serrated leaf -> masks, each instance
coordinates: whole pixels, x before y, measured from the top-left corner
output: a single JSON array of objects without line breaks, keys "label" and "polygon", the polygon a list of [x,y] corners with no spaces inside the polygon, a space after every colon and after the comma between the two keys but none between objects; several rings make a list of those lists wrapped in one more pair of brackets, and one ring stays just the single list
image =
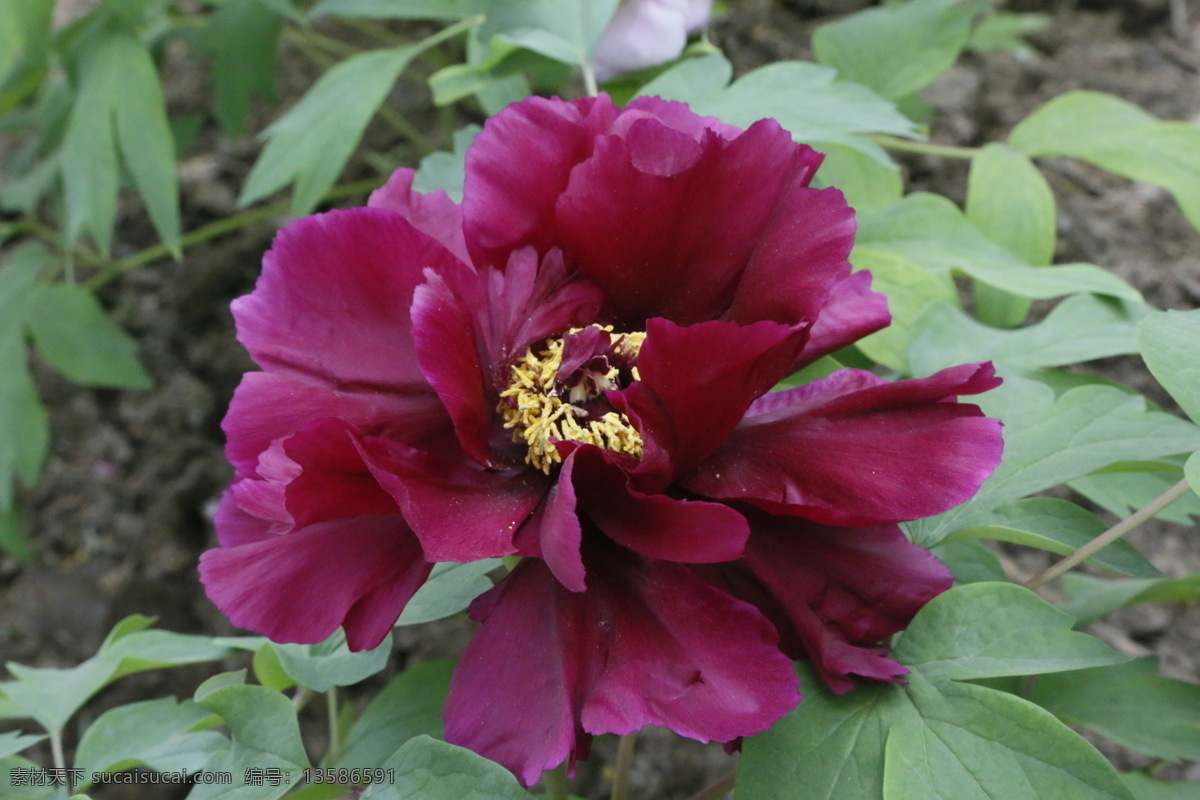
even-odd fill
[{"label": "serrated leaf", "polygon": [[351,652],[347,646],[345,632],[340,628],[324,642],[313,644],[271,644],[283,670],[301,685],[318,692],[324,692],[335,686],[344,686],[357,683],[378,672],[386,666],[391,654],[392,640],[390,634],[375,648],[369,651]]},{"label": "serrated leaf", "polygon": [[146,390],[153,387],[153,380],[141,365],[137,355],[137,341],[111,321],[91,292],[77,285],[55,284],[38,287],[31,295],[26,321],[37,351],[52,367],[73,381],[90,386]]},{"label": "serrated leaf", "polygon": [[134,766],[141,766],[160,771],[183,771],[191,774],[203,768],[213,754],[225,745],[225,737],[214,731],[195,729],[212,716],[210,712],[190,701],[177,702],[174,698],[164,698],[122,705],[104,712],[87,729],[79,742],[74,765],[85,772],[79,789],[91,785],[93,773],[121,771]]},{"label": "serrated leaf", "polygon": [[412,187],[416,191],[427,193],[440,190],[445,191],[452,200],[461,203],[465,176],[465,158],[467,149],[481,129],[478,125],[468,125],[456,131],[453,136],[453,152],[438,152],[425,156],[421,161],[414,175]]},{"label": "serrated leaf", "polygon": [[296,217],[309,213],[336,181],[372,117],[400,75],[420,49],[419,44],[362,53],[346,59],[327,71],[296,105],[263,132],[269,141],[248,176],[239,201],[243,206],[269,195],[295,181],[291,212]]},{"label": "serrated leaf", "polygon": [[1200,449],[1200,430],[1186,421],[1162,412],[1148,410],[1144,398],[1107,386],[1085,386],[1069,390],[1057,398],[1050,388],[1031,380],[1010,376],[1002,386],[979,397],[979,403],[985,413],[1004,421],[1005,448],[1002,462],[972,501],[942,514],[904,525],[913,540],[928,547],[941,541],[956,530],[974,525],[998,505],[1028,496],[1114,464],[1133,461],[1149,461],[1166,455]]},{"label": "serrated leaf", "polygon": [[[990,539],[1035,547],[1065,556],[1075,551],[1105,531],[1108,527],[1092,513],[1073,503],[1060,499],[1034,497],[1003,503],[976,517],[976,521],[969,527],[957,530],[944,541],[949,542],[974,539]],[[1128,542],[1120,540],[1104,548],[1086,562],[1127,575],[1141,577],[1157,577],[1162,574]]]},{"label": "serrated leaf", "polygon": [[968,42],[973,20],[983,7],[981,3],[956,0],[914,0],[910,2],[865,10],[819,27],[813,35],[813,48],[818,62],[836,68],[843,79],[865,85],[885,97],[895,100],[915,93],[951,66]]},{"label": "serrated leaf", "polygon": [[746,741],[739,769],[736,800],[833,800],[837,798],[985,798],[989,800],[1024,800],[1029,797],[1129,798],[1106,759],[1049,713],[1028,702],[996,690],[957,682],[953,677],[1061,670],[1074,663],[1121,658],[1092,638],[1069,631],[1070,620],[1030,592],[1007,583],[961,585],[937,597],[916,616],[894,653],[911,671],[904,685],[865,685],[840,697],[826,690],[809,667],[801,666],[803,702],[770,730]]},{"label": "serrated leaf", "polygon": [[426,582],[407,604],[398,621],[397,625],[408,625],[426,622],[450,616],[463,610],[478,596],[492,587],[492,583],[486,575],[501,565],[501,559],[483,559],[475,562],[459,563],[449,562],[437,564]]},{"label": "serrated leaf", "polygon": [[211,17],[206,39],[214,57],[212,71],[214,110],[223,132],[230,138],[237,138],[243,133],[246,119],[254,99],[272,100],[274,96],[274,82],[277,66],[278,40],[281,25],[279,16],[259,0],[226,0]]},{"label": "serrated leaf", "polygon": [[386,763],[384,767],[395,771],[395,783],[374,783],[362,794],[363,800],[529,800],[531,794],[523,789],[508,770],[468,750],[422,735],[408,741]]},{"label": "serrated leaf", "polygon": [[1033,683],[1029,698],[1071,725],[1083,727],[1127,748],[1164,760],[1200,759],[1200,685],[1160,676],[1157,658],[1143,658],[1123,664],[1044,676]]},{"label": "serrated leaf", "polygon": [[[207,767],[210,771],[233,773],[233,783],[228,785],[197,785],[188,796],[192,800],[233,797],[243,800],[270,800],[284,794],[302,778],[302,771],[310,766],[301,737],[295,706],[282,694],[260,686],[233,685],[219,688],[197,697],[196,703],[221,717],[229,728],[232,740],[228,750],[221,752]],[[280,782],[266,781],[257,785],[246,781],[248,769],[279,770]]]},{"label": "serrated leaf", "polygon": [[[990,239],[1006,248],[1032,266],[1048,265],[1053,259],[1057,229],[1056,207],[1053,194],[1043,175],[1025,155],[1000,143],[992,143],[983,148],[971,162],[966,207],[966,218]],[[978,317],[985,323],[999,327],[1012,327],[1024,321],[1030,306],[1029,299],[1015,296],[987,284],[977,285],[975,291]]]},{"label": "serrated leaf", "polygon": [[332,16],[409,19],[461,19],[484,12],[487,6],[486,0],[322,0],[310,12],[309,17]]},{"label": "serrated leaf", "polygon": [[992,360],[1004,375],[1030,373],[1041,369],[1137,352],[1136,325],[1145,308],[1139,304],[1121,303],[1082,293],[1063,300],[1038,324],[1012,331],[996,329],[979,323],[954,306],[944,303],[932,304],[914,326],[907,354],[912,373],[918,376],[929,375],[947,366],[974,361]]},{"label": "serrated leaf", "polygon": [[1195,356],[1200,339],[1200,310],[1152,312],[1141,321],[1138,328],[1138,339],[1143,358],[1153,375],[1192,420],[1200,424],[1200,367]]},{"label": "serrated leaf", "polygon": [[1169,577],[1154,579],[1108,579],[1077,573],[1069,573],[1063,576],[1063,591],[1067,601],[1061,606],[1064,611],[1075,616],[1080,625],[1087,624],[1125,606],[1154,602],[1194,602],[1200,599],[1200,572],[1180,577]]},{"label": "serrated leaf", "polygon": [[1191,223],[1200,228],[1200,127],[1188,122],[1162,122],[1133,104],[1107,94],[1089,91],[1074,91],[1056,97],[1016,126],[1010,137],[1010,145],[1032,156],[1071,156],[1130,179],[1160,186],[1170,191]]},{"label": "serrated leaf", "polygon": [[449,691],[450,678],[455,664],[449,660],[438,660],[414,666],[394,678],[372,701],[354,724],[346,738],[344,750],[336,766],[348,768],[380,768],[401,745],[418,735],[427,735],[439,739],[443,737],[442,709]]},{"label": "serrated leaf", "polygon": [[493,0],[487,5],[486,19],[478,34],[482,42],[487,42],[497,35],[507,42],[533,51],[566,64],[583,65],[587,63],[599,37],[616,10],[618,0]]}]

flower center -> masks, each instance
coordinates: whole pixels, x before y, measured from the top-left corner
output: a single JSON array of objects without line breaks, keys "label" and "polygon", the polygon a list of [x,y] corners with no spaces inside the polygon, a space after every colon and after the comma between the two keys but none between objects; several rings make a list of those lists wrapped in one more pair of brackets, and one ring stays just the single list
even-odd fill
[{"label": "flower center", "polygon": [[525,461],[548,474],[563,459],[554,443],[560,441],[582,442],[640,458],[643,452],[642,439],[625,415],[615,410],[603,397],[605,391],[619,388],[639,379],[636,360],[645,336],[645,332],[613,333],[611,326],[591,326],[570,331],[562,337],[551,337],[536,353],[532,347],[512,366],[510,384],[501,394],[497,409],[504,420],[504,427],[513,429],[513,442],[525,441],[528,450]]}]

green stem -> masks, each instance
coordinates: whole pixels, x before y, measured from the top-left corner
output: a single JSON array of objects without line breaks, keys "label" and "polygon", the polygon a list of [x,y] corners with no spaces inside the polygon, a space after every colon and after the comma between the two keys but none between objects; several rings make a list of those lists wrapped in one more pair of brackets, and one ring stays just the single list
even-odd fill
[{"label": "green stem", "polygon": [[982,151],[978,148],[966,147],[923,142],[882,134],[871,134],[867,138],[884,147],[891,150],[962,159],[972,159]]},{"label": "green stem", "polygon": [[378,23],[366,19],[342,18],[338,20],[344,25],[378,40],[390,46],[403,46],[409,44],[407,40]]},{"label": "green stem", "polygon": [[66,764],[65,760],[61,729],[50,730],[50,742],[51,746],[53,763],[56,769],[65,769]]},{"label": "green stem", "polygon": [[569,794],[568,782],[566,775],[566,762],[553,770],[542,773],[542,782],[546,790],[544,797],[548,800],[568,800]]},{"label": "green stem", "polygon": [[1082,547],[1025,583],[1026,588],[1035,589],[1065,573],[1103,548],[1123,537],[1139,525],[1153,517],[1173,502],[1189,492],[1191,488],[1185,478],[1144,507],[1118,523]]},{"label": "green stem", "polygon": [[[287,212],[291,206],[291,200],[285,200],[276,203],[249,210],[195,229],[181,238],[181,248],[185,249],[195,245],[236,231],[253,224]],[[85,287],[93,290],[106,284],[123,273],[169,256],[170,252],[165,245],[159,244],[150,247],[114,262],[108,262],[99,273],[84,283]],[[362,194],[379,187],[383,182],[381,178],[376,177],[352,182],[335,187],[323,197],[323,202],[330,202]]]},{"label": "green stem", "polygon": [[628,796],[630,773],[633,761],[636,739],[636,732],[620,736],[614,768],[614,772],[610,800],[627,800]]},{"label": "green stem", "polygon": [[732,789],[735,783],[736,777],[736,771],[730,773],[721,779],[692,796],[689,800],[716,800],[722,797]]},{"label": "green stem", "polygon": [[326,693],[326,706],[329,729],[329,745],[326,757],[327,764],[331,765],[335,764],[340,756],[340,738],[337,691],[335,687],[331,687]]},{"label": "green stem", "polygon": [[587,95],[591,97],[598,97],[598,86],[596,77],[594,71],[589,63],[586,62],[581,65],[583,79]]}]

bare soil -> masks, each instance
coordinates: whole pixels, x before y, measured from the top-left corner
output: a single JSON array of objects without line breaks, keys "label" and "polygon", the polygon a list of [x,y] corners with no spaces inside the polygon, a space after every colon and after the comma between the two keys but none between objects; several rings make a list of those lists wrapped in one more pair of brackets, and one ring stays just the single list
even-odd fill
[{"label": "bare soil", "polygon": [[[102,301],[141,344],[143,358],[158,386],[145,394],[80,389],[37,365],[38,383],[51,414],[52,453],[38,486],[19,495],[35,554],[31,564],[0,556],[0,650],[4,659],[37,666],[70,666],[91,655],[113,623],[131,613],[156,614],[163,629],[216,634],[232,630],[204,596],[194,566],[200,552],[214,544],[211,512],[231,473],[222,454],[221,418],[239,377],[253,366],[234,339],[229,300],[250,290],[279,217],[188,250],[182,263],[161,262],[131,272],[103,289]],[[1166,119],[1200,121],[1200,1],[1011,2],[1011,8],[1049,12],[1055,24],[1033,37],[1033,56],[1022,60],[1006,53],[967,56],[923,94],[932,109],[932,140],[974,146],[1003,138],[1016,123],[1047,100],[1069,89],[1094,89],[1114,93]],[[1090,261],[1115,270],[1160,308],[1196,308],[1200,297],[1200,238],[1164,190],[1125,181],[1072,162],[1047,164],[1059,205],[1059,260]],[[714,36],[742,73],[770,60],[811,57],[807,43],[814,24],[865,4],[854,0],[731,0],[729,13],[714,26]],[[1118,614],[1095,631],[1126,652],[1158,655],[1169,675],[1200,681],[1200,608],[1160,604]],[[634,796],[667,800],[687,797],[727,773],[734,765],[718,746],[700,746],[663,731],[643,732],[633,779]],[[228,144],[207,129],[183,165],[185,229],[227,216],[257,148],[251,140]],[[1188,528],[1159,522],[1138,533],[1134,542],[1168,575],[1200,571],[1200,543]],[[107,690],[88,718],[105,706],[170,694],[187,697],[210,670],[192,668],[127,679]],[[453,622],[408,630],[398,637],[396,665],[457,651],[470,623]],[[930,189],[961,200],[965,192],[965,162],[908,156],[902,162],[913,188]],[[169,55],[172,108],[189,111],[203,106],[204,71],[182,52]],[[154,243],[152,230],[133,202],[124,208],[116,248],[126,254]],[[598,797],[614,745],[600,740],[591,763],[581,766],[581,794]],[[313,71],[293,52],[279,84],[283,97],[295,97],[312,81]],[[1113,359],[1100,366],[1108,375],[1156,392],[1137,359]],[[1014,578],[1028,577],[1047,562],[1042,555],[1010,548],[1002,552]],[[424,101],[419,84],[405,84],[391,100],[414,110]],[[1146,765],[1147,760],[1104,746],[1122,768]],[[1200,768],[1184,765],[1169,767],[1165,776],[1200,780]],[[312,740],[319,753],[320,715],[313,714]],[[385,133],[374,132],[383,147],[394,146]],[[402,143],[389,152],[412,157]]]}]

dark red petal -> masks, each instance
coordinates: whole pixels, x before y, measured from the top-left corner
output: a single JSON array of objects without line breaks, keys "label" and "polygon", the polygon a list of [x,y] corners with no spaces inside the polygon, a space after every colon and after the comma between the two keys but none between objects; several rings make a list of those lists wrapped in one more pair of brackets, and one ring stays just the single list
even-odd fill
[{"label": "dark red petal", "polygon": [[367,437],[362,444],[362,455],[376,480],[395,499],[430,560],[463,562],[511,554],[516,551],[513,540],[516,533],[538,506],[548,489],[548,480],[539,472],[528,469],[513,471],[490,471],[482,469],[449,447],[434,451],[421,450],[387,440]]},{"label": "dark red petal", "polygon": [[468,241],[477,264],[491,264],[502,268],[510,252],[531,244],[543,253],[559,244],[552,216],[555,203],[567,185],[572,168],[591,153],[595,137],[608,130],[619,112],[607,96],[566,103],[559,100],[533,97],[513,105],[488,120],[467,153],[463,208]]},{"label": "dark red petal", "polygon": [[642,379],[624,391],[608,393],[614,404],[637,421],[647,453],[637,472],[644,473],[659,469],[665,459],[675,475],[691,469],[715,451],[743,417],[751,402],[790,371],[804,338],[803,330],[771,322],[761,322],[746,326],[714,321],[683,328],[663,319],[648,320],[647,335],[636,364]]},{"label": "dark red petal", "polygon": [[586,589],[586,572],[582,558],[582,527],[576,511],[577,500],[573,483],[573,471],[576,463],[574,454],[568,453],[545,500],[517,535],[518,553],[543,559],[558,581],[569,591],[580,592]]},{"label": "dark red petal", "polygon": [[999,463],[1002,447],[999,421],[984,417],[976,405],[950,402],[955,396],[983,392],[1000,384],[990,364],[956,366],[926,378],[888,383],[867,372],[846,369],[804,386],[764,396],[751,407],[742,423],[700,468],[680,478],[680,485],[703,496],[724,499],[744,499],[775,513],[792,514],[834,525],[864,525],[911,520],[937,514],[969,499]]},{"label": "dark red petal", "polygon": [[311,422],[283,443],[283,450],[302,471],[288,483],[285,494],[287,510],[297,528],[329,520],[360,516],[379,516],[399,513],[399,509],[394,499],[380,485],[364,462],[357,444],[362,434],[346,422],[334,419],[324,419]]},{"label": "dark red petal", "polygon": [[643,559],[610,546],[588,555],[589,583],[586,593],[567,592],[540,561],[527,559],[504,581],[472,606],[472,616],[483,622],[455,671],[445,712],[447,741],[469,748],[506,766],[528,785],[536,782],[542,771],[583,753],[591,734],[632,732],[647,724],[662,725],[693,739],[725,741],[765,729],[798,703],[797,682],[789,660],[776,649],[776,632],[755,609],[700,581],[681,565]]},{"label": "dark red petal", "polygon": [[[734,560],[741,557],[749,531],[746,521],[737,511],[723,504],[673,498],[659,494],[644,494],[631,487],[626,473],[617,466],[607,463],[599,449],[594,447],[581,447],[570,456],[575,464],[573,482],[580,506],[595,525],[614,541],[644,556],[686,563],[708,563]],[[560,485],[568,479],[565,472],[560,477]]]},{"label": "dark red petal", "polygon": [[275,441],[294,433],[310,420],[331,417],[340,419],[371,434],[385,435],[405,442],[414,442],[450,426],[450,420],[435,393],[428,386],[409,394],[333,388],[323,382],[297,376],[288,376],[265,372],[246,373],[237,389],[222,424],[227,440],[226,455],[235,468],[248,475],[258,475],[258,457]]},{"label": "dark red petal", "polygon": [[563,248],[582,274],[602,286],[608,303],[606,312],[622,329],[639,329],[646,318],[660,316],[686,325],[721,317],[744,323],[765,319],[789,323],[814,320],[832,284],[850,272],[847,257],[854,233],[853,214],[837,191],[806,188],[821,159],[813,150],[797,144],[772,120],[757,123],[731,143],[710,131],[699,140],[647,116],[632,123],[623,137],[612,135],[599,139],[591,156],[572,171],[570,183],[557,204],[556,218]]},{"label": "dark red petal", "polygon": [[867,528],[832,528],[792,517],[776,517],[760,512],[746,512],[753,531],[743,560],[733,564],[696,568],[701,575],[760,608],[780,631],[782,649],[794,658],[809,657],[829,688],[841,694],[855,686],[849,675],[888,681],[907,673],[906,668],[885,656],[884,639],[906,627],[918,610],[953,583],[949,570],[927,551],[909,542],[895,525]]},{"label": "dark red petal", "polygon": [[444,246],[396,214],[382,209],[360,208],[323,213],[297,220],[277,236],[253,293],[235,301],[232,306],[240,340],[258,364],[269,371],[315,378],[338,388],[382,391],[406,396],[428,391],[412,343],[409,309],[415,287],[423,280],[422,269],[445,270],[461,263]]},{"label": "dark red petal", "polygon": [[871,274],[864,270],[853,274],[835,284],[832,288],[826,304],[820,309],[820,315],[810,331],[810,336],[796,367],[801,368],[856,341],[889,325],[891,320],[886,295],[870,291]]},{"label": "dark red petal", "polygon": [[535,342],[592,321],[601,303],[598,289],[589,283],[569,278],[559,253],[551,253],[540,260],[531,248],[514,253],[505,272],[487,269],[477,274],[465,267],[430,276],[428,282],[416,290],[412,311],[416,347],[424,373],[454,420],[456,432],[463,449],[479,463],[493,468],[524,459],[524,452],[513,448],[511,433],[502,428],[496,411],[500,392],[509,384],[511,365]]},{"label": "dark red petal", "polygon": [[621,114],[613,123],[613,131],[622,135],[640,118],[649,117],[657,120],[671,128],[686,133],[699,142],[708,131],[713,131],[726,140],[734,140],[743,133],[742,129],[722,122],[717,118],[697,115],[683,102],[666,100],[656,96],[644,96],[635,98],[624,107]]},{"label": "dark red petal", "polygon": [[250,544],[210,550],[200,556],[200,574],[209,597],[235,625],[264,634],[276,642],[317,643],[327,638],[340,626],[345,626],[348,639],[358,650],[374,647],[386,636],[409,598],[425,580],[432,566],[421,557],[420,546],[399,515],[352,518],[322,523]]},{"label": "dark red petal", "polygon": [[461,207],[450,199],[445,191],[439,190],[428,194],[412,191],[414,171],[407,168],[396,169],[385,185],[372,193],[368,201],[368,207],[381,208],[398,213],[419,230],[435,239],[464,263],[470,262],[464,237]]},{"label": "dark red petal", "polygon": [[249,544],[270,538],[282,530],[291,529],[291,519],[284,509],[283,486],[275,486],[279,498],[274,507],[280,512],[279,517],[275,519],[252,514],[244,509],[238,501],[238,488],[241,484],[268,483],[252,479],[235,477],[233,484],[223,494],[214,517],[214,523],[219,543],[224,547],[234,547],[244,544]]}]

